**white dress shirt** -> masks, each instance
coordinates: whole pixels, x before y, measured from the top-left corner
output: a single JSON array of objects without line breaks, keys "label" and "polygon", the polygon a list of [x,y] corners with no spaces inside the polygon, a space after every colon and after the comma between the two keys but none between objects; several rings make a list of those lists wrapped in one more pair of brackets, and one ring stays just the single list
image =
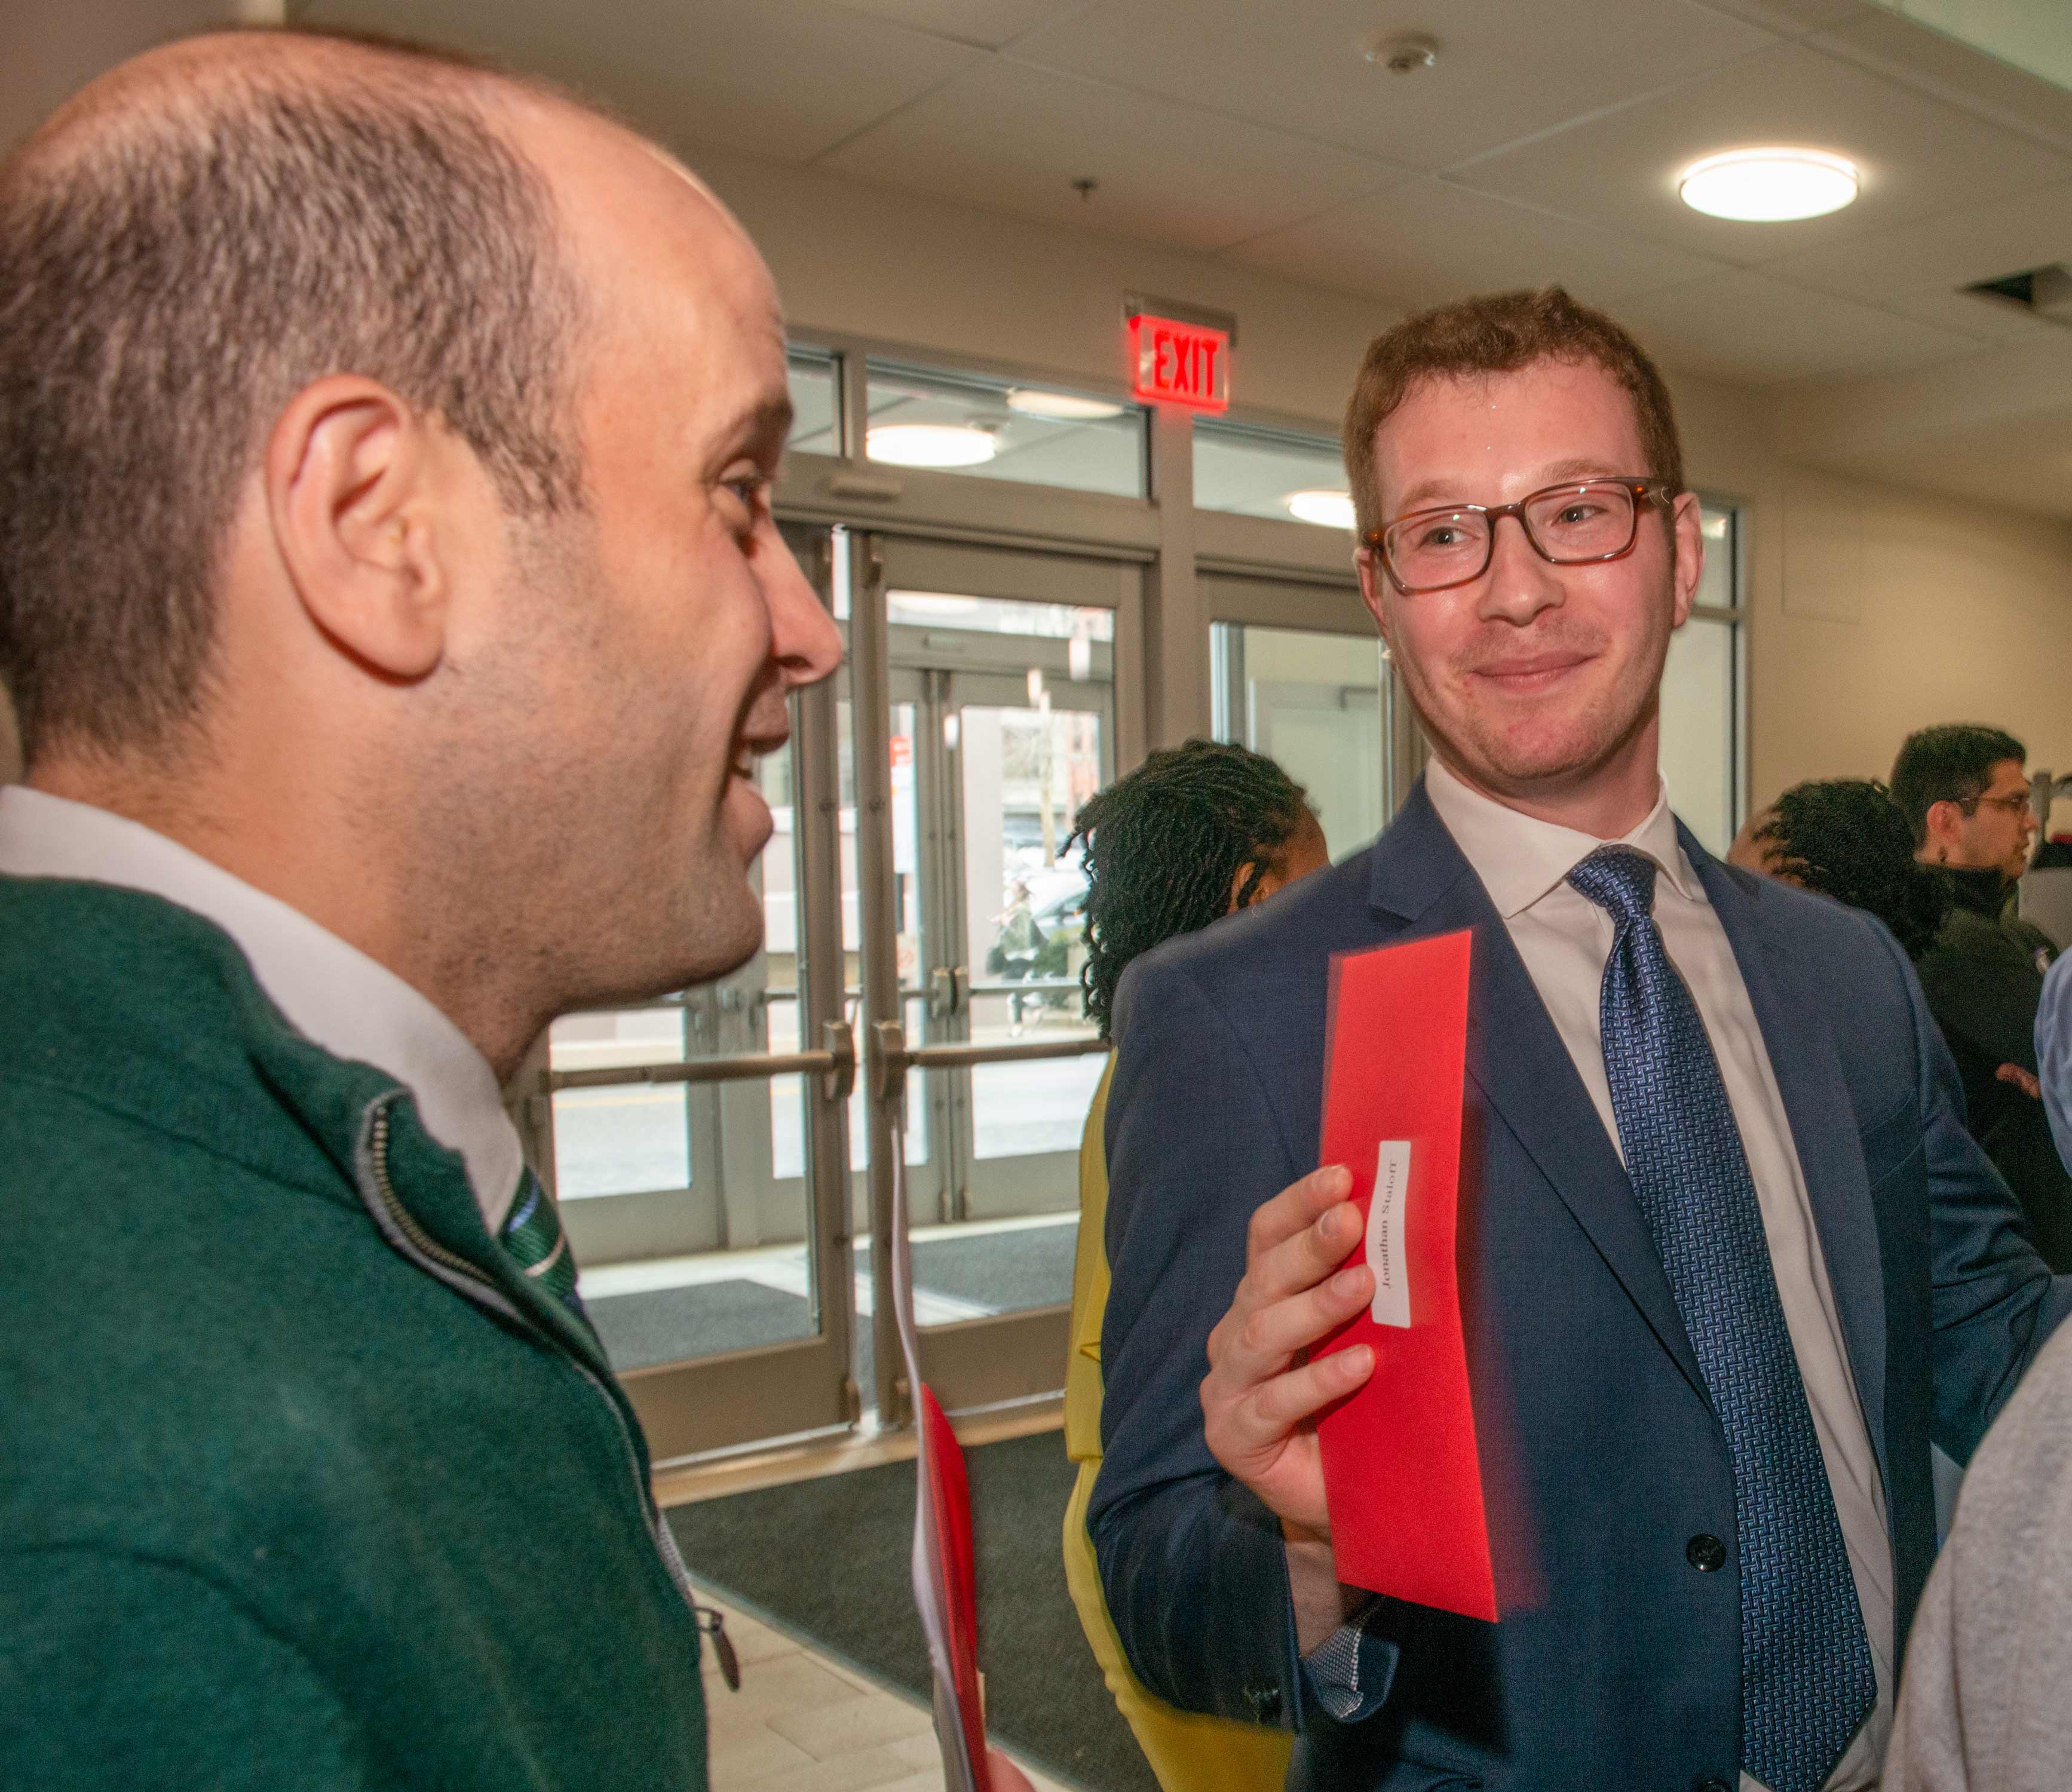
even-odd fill
[{"label": "white dress shirt", "polygon": [[[1617,843],[1646,853],[1659,867],[1653,914],[1669,956],[1693,996],[1716,1058],[1758,1198],[1774,1274],[1848,1550],[1877,1675],[1877,1704],[1827,1783],[1830,1792],[1864,1792],[1875,1786],[1891,1723],[1893,1681],[1893,1574],[1881,1482],[1858,1395],[1803,1175],[1770,1059],[1728,938],[1679,843],[1665,787],[1647,818]],[[1500,914],[1614,1146],[1624,1161],[1602,1056],[1601,987],[1616,931],[1610,914],[1565,882],[1569,870],[1606,841],[1519,813],[1470,788],[1435,759],[1425,771],[1427,794]],[[1743,1774],[1744,1792],[1759,1783]]]},{"label": "white dress shirt", "polygon": [[298,1031],[337,1058],[368,1063],[394,1076],[411,1094],[426,1132],[460,1156],[492,1237],[509,1211],[522,1169],[522,1151],[490,1063],[456,1025],[419,991],[302,913],[153,830],[104,810],[17,785],[0,788],[0,876],[54,878],[106,884],[156,894],[213,922],[241,948],[260,986]]}]

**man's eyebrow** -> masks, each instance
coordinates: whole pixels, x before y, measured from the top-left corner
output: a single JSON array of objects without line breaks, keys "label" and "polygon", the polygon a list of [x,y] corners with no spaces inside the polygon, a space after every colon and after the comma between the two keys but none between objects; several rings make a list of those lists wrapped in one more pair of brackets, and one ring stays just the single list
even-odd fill
[{"label": "man's eyebrow", "polygon": [[744,412],[736,424],[725,434],[726,441],[743,443],[754,451],[773,454],[781,450],[791,432],[794,419],[794,407],[788,393],[771,397]]}]

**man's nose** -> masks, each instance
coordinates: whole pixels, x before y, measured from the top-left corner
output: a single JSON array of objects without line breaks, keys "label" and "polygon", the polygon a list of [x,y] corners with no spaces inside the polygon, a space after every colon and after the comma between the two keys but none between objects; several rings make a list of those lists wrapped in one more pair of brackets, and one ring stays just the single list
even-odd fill
[{"label": "man's nose", "polygon": [[772,623],[772,655],[782,669],[787,688],[812,684],[832,674],[841,663],[844,646],[840,629],[787,544],[779,539],[776,548],[780,560],[765,584]]},{"label": "man's nose", "polygon": [[1512,515],[1495,519],[1484,591],[1478,611],[1485,619],[1502,619],[1523,627],[1544,610],[1560,606],[1566,596],[1556,570],[1532,546],[1521,518]]}]

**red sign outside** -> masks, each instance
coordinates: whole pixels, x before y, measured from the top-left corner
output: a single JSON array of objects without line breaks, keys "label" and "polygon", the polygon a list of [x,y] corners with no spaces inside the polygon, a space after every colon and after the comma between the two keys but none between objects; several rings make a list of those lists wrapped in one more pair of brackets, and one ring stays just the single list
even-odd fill
[{"label": "red sign outside", "polygon": [[1225,412],[1229,404],[1229,332],[1218,328],[1141,313],[1128,318],[1133,395],[1143,401],[1177,404],[1210,413]]}]

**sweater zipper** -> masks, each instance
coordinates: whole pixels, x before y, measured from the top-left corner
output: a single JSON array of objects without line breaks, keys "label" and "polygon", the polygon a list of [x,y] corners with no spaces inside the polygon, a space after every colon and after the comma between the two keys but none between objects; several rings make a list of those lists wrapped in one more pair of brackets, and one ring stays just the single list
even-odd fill
[{"label": "sweater zipper", "polygon": [[[373,1106],[366,1161],[376,1198],[393,1229],[391,1240],[398,1236],[417,1254],[490,1298],[479,1303],[527,1324],[502,1290],[467,1260],[438,1244],[426,1234],[403,1203],[388,1169],[392,1097]],[[549,1338],[545,1338],[588,1381],[612,1414],[651,1538],[669,1580],[696,1617],[697,1609],[680,1557],[652,1499],[641,1471],[639,1453],[624,1414],[601,1379],[590,1367]],[[535,1336],[546,1336],[528,1323]]]}]

